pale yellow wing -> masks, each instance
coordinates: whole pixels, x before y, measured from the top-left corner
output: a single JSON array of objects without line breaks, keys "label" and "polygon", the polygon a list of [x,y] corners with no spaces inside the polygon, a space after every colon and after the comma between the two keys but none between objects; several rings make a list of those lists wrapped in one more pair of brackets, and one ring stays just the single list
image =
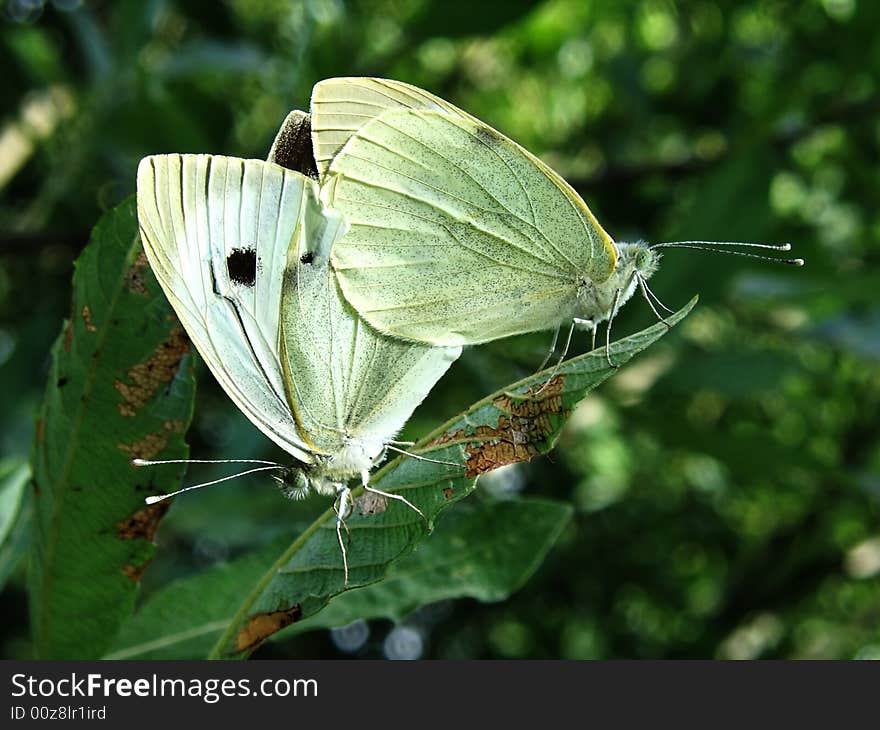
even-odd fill
[{"label": "pale yellow wing", "polygon": [[[328,263],[328,251],[346,232],[346,220],[330,209],[307,210],[302,216],[301,233],[289,250],[281,307],[281,357],[288,394],[302,434],[309,446],[332,457],[321,469],[326,478],[344,479],[367,468],[403,426],[412,412],[459,354],[461,348],[435,348],[390,338],[375,331],[344,301]],[[309,129],[309,115],[296,110],[287,116],[271,149],[268,160],[311,176],[314,165]]]},{"label": "pale yellow wing", "polygon": [[469,116],[411,109],[383,112],[353,133],[331,162],[321,192],[323,202],[344,214],[351,230],[333,246],[330,258],[347,301],[375,328],[395,336],[438,345],[474,344],[520,333],[552,328],[571,318],[577,306],[577,292],[585,280],[606,281],[614,266],[614,245],[575,192],[515,143]]},{"label": "pale yellow wing", "polygon": [[340,77],[323,80],[314,86],[311,99],[311,131],[317,168],[321,178],[325,175],[332,160],[353,134],[373,119],[387,111],[410,109],[445,112],[471,119],[469,115],[443,100],[417,87],[401,82],[387,79],[364,77]]}]

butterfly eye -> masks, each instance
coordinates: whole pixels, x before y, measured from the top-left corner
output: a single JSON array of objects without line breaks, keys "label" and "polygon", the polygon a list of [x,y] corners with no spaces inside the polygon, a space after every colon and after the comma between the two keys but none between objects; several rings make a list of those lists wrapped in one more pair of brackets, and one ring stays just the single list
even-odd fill
[{"label": "butterfly eye", "polygon": [[285,471],[280,477],[276,477],[281,493],[287,498],[293,500],[300,500],[305,498],[309,493],[311,486],[309,481],[303,472],[296,468],[292,468]]}]

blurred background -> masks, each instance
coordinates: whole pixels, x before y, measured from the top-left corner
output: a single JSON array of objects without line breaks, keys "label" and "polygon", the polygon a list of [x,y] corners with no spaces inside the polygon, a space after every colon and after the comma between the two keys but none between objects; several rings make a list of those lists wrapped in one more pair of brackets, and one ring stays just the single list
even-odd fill
[{"label": "blurred background", "polygon": [[[8,465],[27,458],[48,365],[48,350],[69,307],[71,267],[100,213],[134,191],[137,160],[154,152],[203,152],[262,158],[288,110],[307,107],[312,84],[323,78],[344,75],[385,76],[414,83],[454,102],[537,153],[573,184],[614,239],[791,241],[808,266],[796,269],[692,251],[668,251],[652,287],[667,305],[676,309],[698,292],[702,300],[691,317],[580,405],[550,456],[484,477],[473,499],[504,499],[523,492],[572,502],[577,516],[532,580],[506,603],[490,605],[464,600],[425,607],[398,626],[374,621],[263,646],[256,657],[599,658],[880,658],[880,205],[880,43],[880,4],[861,0],[600,1],[259,0],[0,0],[0,450]],[[158,534],[159,556],[144,577],[144,592],[260,545],[292,521],[306,520],[326,508],[319,498],[281,509],[277,492],[262,480],[240,481],[177,500]],[[470,349],[414,416],[405,434],[415,438],[485,395],[535,370],[550,343],[550,332]],[[202,369],[191,442],[193,458],[278,457]],[[30,654],[23,565],[16,566],[0,596],[0,655],[24,658]],[[635,297],[615,323],[617,337],[653,323],[648,305]],[[216,475],[192,468],[187,483]]]}]

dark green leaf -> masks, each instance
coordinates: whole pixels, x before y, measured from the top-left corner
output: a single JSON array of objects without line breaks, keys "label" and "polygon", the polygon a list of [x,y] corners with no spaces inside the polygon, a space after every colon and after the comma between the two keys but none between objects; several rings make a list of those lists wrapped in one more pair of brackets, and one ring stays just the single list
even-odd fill
[{"label": "dark green leaf", "polygon": [[[415,449],[444,464],[403,457],[395,459],[376,473],[373,484],[384,491],[403,494],[433,521],[442,509],[470,493],[477,475],[503,465],[523,461],[549,451],[574,406],[621,365],[669,331],[667,325],[659,324],[612,344],[612,368],[603,349],[567,361],[537,395],[549,374],[545,371],[525,379],[481,401],[422,440]],[[209,633],[218,636],[210,657],[245,656],[269,636],[322,610],[331,598],[345,589],[333,509],[329,509],[282,551],[273,545],[248,560],[246,570],[240,574],[235,568],[219,568],[178,587],[151,610],[159,617],[146,616],[144,633],[127,626],[121,648],[112,656],[131,655],[131,646],[147,647],[150,656],[181,656],[168,640],[148,635],[160,628],[164,637],[185,637],[189,649],[202,646]],[[392,563],[408,554],[428,532],[418,515],[405,505],[391,499],[379,514],[356,514],[348,518],[348,550],[351,573],[349,587],[364,586],[384,579]],[[667,320],[670,326],[678,322],[694,306],[696,299]],[[252,581],[246,592],[235,577],[241,575]],[[179,610],[196,600],[194,612]],[[217,580],[224,588],[212,587]],[[219,602],[207,601],[209,595]]]},{"label": "dark green leaf", "polygon": [[35,512],[31,580],[31,615],[37,656],[83,659],[102,655],[111,644],[120,625],[133,609],[139,578],[153,554],[152,536],[168,504],[145,507],[144,496],[172,490],[179,483],[180,469],[173,467],[138,469],[130,464],[131,458],[182,458],[188,454],[182,437],[191,419],[193,392],[188,341],[151,274],[140,248],[133,198],[103,216],[75,267],[72,315],[52,348],[52,362],[36,435],[32,461],[35,489]]},{"label": "dark green leaf", "polygon": [[[522,585],[539,565],[569,519],[571,511],[569,506],[545,500],[534,499],[462,506],[442,517],[434,534],[413,553],[395,564],[387,580],[341,594],[313,618],[290,626],[296,632],[346,624],[358,618],[401,618],[416,607],[441,599],[468,596],[487,602],[502,600]],[[205,655],[222,630],[226,628],[240,591],[253,574],[263,572],[286,543],[277,541],[260,551],[231,563],[215,567],[196,576],[175,582],[159,592],[126,624],[109,658],[190,658]]]},{"label": "dark green leaf", "polygon": [[[375,473],[374,486],[387,492],[403,494],[432,521],[440,511],[473,490],[475,477],[503,465],[527,460],[550,450],[573,407],[620,366],[661,337],[693,309],[696,296],[684,308],[654,326],[612,344],[610,364],[603,348],[565,362],[548,382],[548,371],[540,372],[482,400],[423,439],[414,449],[446,464],[399,457]],[[211,658],[244,657],[275,632],[317,613],[334,596],[345,590],[340,551],[337,542],[333,509],[328,509],[280,555],[245,597],[210,653]],[[349,541],[350,588],[382,580],[392,562],[409,553],[428,531],[418,515],[405,505],[389,500],[387,511],[377,515],[354,515],[348,519]]]},{"label": "dark green leaf", "polygon": [[466,596],[485,602],[501,601],[524,584],[541,563],[571,517],[571,506],[558,502],[533,498],[489,503],[465,503],[443,516],[435,532],[411,554],[397,562],[388,577],[379,583],[346,592],[333,599],[324,610],[313,617],[291,627],[296,633],[322,628],[343,626],[357,619],[384,618],[399,621],[420,606],[441,600]]},{"label": "dark green leaf", "polygon": [[205,657],[218,637],[227,627],[233,612],[240,602],[243,587],[251,585],[255,576],[263,575],[277,557],[290,543],[290,537],[277,539],[239,559],[211,567],[196,575],[172,582],[158,591],[144,605],[123,627],[112,650],[105,658],[112,659],[191,659]]}]

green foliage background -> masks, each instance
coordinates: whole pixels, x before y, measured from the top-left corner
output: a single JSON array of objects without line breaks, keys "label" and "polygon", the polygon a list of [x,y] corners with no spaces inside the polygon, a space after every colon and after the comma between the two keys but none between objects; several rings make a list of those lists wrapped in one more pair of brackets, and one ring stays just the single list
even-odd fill
[{"label": "green foliage background", "polygon": [[[69,310],[72,266],[99,214],[132,193],[137,159],[156,152],[210,152],[262,158],[287,110],[306,107],[313,82],[336,75],[380,75],[416,83],[456,103],[538,153],[573,183],[614,238],[792,241],[808,267],[794,271],[690,251],[669,251],[652,285],[667,305],[677,309],[698,292],[700,305],[678,328],[588,398],[574,414],[553,454],[484,478],[472,499],[488,503],[517,493],[570,501],[576,514],[536,575],[506,602],[440,601],[402,619],[423,638],[423,656],[458,658],[511,657],[880,657],[880,372],[880,273],[879,45],[880,5],[862,0],[667,2],[661,0],[502,2],[209,0],[92,2],[1,0],[0,70],[0,449],[10,468],[27,457],[48,371],[48,350]],[[315,516],[314,500],[282,511],[275,491],[256,479],[178,499],[159,529],[157,558],[142,579],[146,598],[173,579],[234,559]],[[546,333],[469,350],[407,426],[407,436],[420,436],[502,385],[532,372],[550,341]],[[200,458],[278,456],[201,370],[190,453]],[[0,557],[0,575],[10,575],[0,597],[0,655],[30,656],[21,541],[13,525]],[[343,657],[340,640],[322,629],[265,645],[255,656]],[[375,612],[359,656],[387,656],[392,613]],[[615,324],[619,336],[652,323],[649,308],[635,299]],[[192,468],[187,482],[220,475]]]}]

